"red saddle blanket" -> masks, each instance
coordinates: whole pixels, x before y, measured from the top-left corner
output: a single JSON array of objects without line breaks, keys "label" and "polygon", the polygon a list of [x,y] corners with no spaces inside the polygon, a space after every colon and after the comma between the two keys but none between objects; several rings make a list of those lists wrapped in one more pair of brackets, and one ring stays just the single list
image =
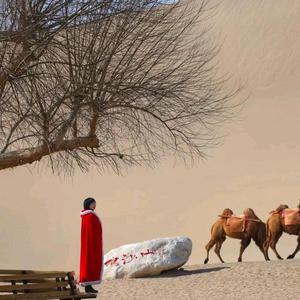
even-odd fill
[{"label": "red saddle blanket", "polygon": [[287,225],[295,225],[300,224],[300,212],[298,208],[294,209],[284,209],[282,212],[282,216],[284,220],[284,224]]},{"label": "red saddle blanket", "polygon": [[245,228],[245,216],[243,215],[239,215],[241,216],[232,216],[228,218],[227,218],[226,222],[226,226],[228,226],[229,227],[231,232],[244,232]]}]

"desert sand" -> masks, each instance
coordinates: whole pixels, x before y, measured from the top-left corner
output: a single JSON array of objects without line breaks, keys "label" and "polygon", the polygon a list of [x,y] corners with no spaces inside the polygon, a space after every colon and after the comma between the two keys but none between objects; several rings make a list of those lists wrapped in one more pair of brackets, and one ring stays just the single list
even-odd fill
[{"label": "desert sand", "polygon": [[100,286],[98,299],[114,299],[118,300],[127,299],[162,299],[160,300],[189,299],[221,300],[234,299],[249,299],[274,300],[278,299],[293,300],[299,299],[300,288],[299,284],[300,266],[300,260],[286,261],[256,262],[252,262],[217,264],[185,266],[183,270],[175,271],[171,271],[155,278],[141,279],[126,279],[110,281],[106,281]]}]

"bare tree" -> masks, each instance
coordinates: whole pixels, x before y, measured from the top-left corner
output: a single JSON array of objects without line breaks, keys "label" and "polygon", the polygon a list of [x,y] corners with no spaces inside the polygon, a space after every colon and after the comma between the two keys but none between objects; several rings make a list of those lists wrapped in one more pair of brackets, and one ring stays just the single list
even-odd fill
[{"label": "bare tree", "polygon": [[2,0],[0,7],[0,170],[39,161],[46,156],[54,170],[71,170],[77,166],[86,171],[91,164],[101,167],[109,167],[118,172],[125,165],[153,162],[168,154],[181,154],[185,157],[203,156],[208,145],[215,141],[215,125],[226,118],[229,111],[231,94],[224,90],[224,80],[216,78],[214,59],[219,49],[207,34],[208,0],[182,2],[178,1],[173,3],[157,0]]}]

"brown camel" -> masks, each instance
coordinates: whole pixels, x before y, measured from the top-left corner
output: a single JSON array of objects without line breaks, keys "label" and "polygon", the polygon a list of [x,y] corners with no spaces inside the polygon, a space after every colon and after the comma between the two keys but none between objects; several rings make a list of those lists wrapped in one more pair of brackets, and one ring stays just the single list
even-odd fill
[{"label": "brown camel", "polygon": [[[270,246],[273,251],[278,259],[283,259],[279,254],[276,248],[276,245],[283,232],[285,232],[291,235],[297,235],[297,245],[295,251],[286,258],[289,259],[293,259],[300,249],[300,224],[290,225],[285,225],[282,216],[281,212],[289,206],[286,205],[280,205],[271,215],[268,219],[266,225],[267,234],[267,238],[264,244],[264,251],[268,261],[269,260],[268,250]],[[300,210],[300,202],[298,207]]]},{"label": "brown camel", "polygon": [[214,223],[211,229],[211,238],[206,246],[207,256],[204,262],[206,264],[209,260],[209,253],[211,248],[215,245],[215,249],[214,250],[217,255],[222,263],[224,262],[220,254],[221,247],[227,236],[233,238],[242,240],[241,241],[240,253],[237,261],[242,262],[242,255],[245,249],[247,248],[251,241],[252,238],[256,244],[262,252],[266,260],[268,260],[264,253],[263,245],[265,241],[266,237],[266,228],[265,223],[260,220],[255,214],[253,210],[250,208],[245,209],[243,212],[246,218],[245,229],[241,232],[232,232],[229,225],[228,227],[226,224],[227,219],[234,215],[230,208],[226,208],[223,212],[219,219]]}]

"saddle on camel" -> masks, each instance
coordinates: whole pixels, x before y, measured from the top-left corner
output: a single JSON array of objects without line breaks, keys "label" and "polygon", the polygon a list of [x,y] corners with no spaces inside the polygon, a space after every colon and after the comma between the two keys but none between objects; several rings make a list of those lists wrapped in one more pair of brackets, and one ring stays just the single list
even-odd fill
[{"label": "saddle on camel", "polygon": [[279,214],[281,219],[283,220],[283,223],[285,226],[290,225],[299,225],[300,223],[300,209],[298,208],[291,209],[286,205],[282,205],[281,203],[275,210],[271,211],[271,214]]},{"label": "saddle on camel", "polygon": [[251,221],[256,222],[260,222],[260,220],[254,219],[252,219],[249,215],[246,210],[245,210],[243,214],[239,215],[233,215],[235,214],[229,215],[219,215],[219,217],[227,219],[226,220],[225,225],[228,229],[231,232],[236,233],[240,232],[245,232],[247,222]]}]

